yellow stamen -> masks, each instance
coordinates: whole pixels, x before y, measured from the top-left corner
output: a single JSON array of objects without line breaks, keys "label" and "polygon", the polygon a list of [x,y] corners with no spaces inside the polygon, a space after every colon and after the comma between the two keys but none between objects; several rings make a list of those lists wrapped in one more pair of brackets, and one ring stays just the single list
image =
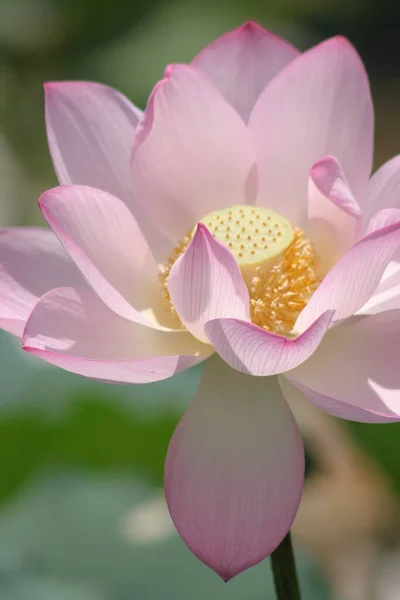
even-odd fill
[{"label": "yellow stamen", "polygon": [[161,283],[162,287],[161,295],[166,302],[167,309],[178,319],[175,308],[172,303],[168,288],[168,280],[171,269],[174,264],[179,257],[184,254],[191,240],[192,235],[192,231],[188,230],[183,240],[179,240],[172,252],[170,256],[161,268],[159,275],[159,279]]},{"label": "yellow stamen", "polygon": [[321,279],[318,275],[318,258],[312,245],[304,236],[302,228],[295,228],[294,233],[294,240],[285,250],[278,261],[271,269],[267,276],[263,276],[259,268],[249,288],[251,317],[253,323],[269,331],[285,335],[290,334],[298,316],[320,283]]},{"label": "yellow stamen", "polygon": [[[227,245],[237,261],[249,291],[251,319],[253,323],[269,331],[285,335],[290,335],[298,315],[305,306],[322,279],[318,276],[318,258],[312,245],[304,236],[303,230],[299,228],[293,229],[288,221],[279,214],[263,208],[248,206],[236,206],[208,214],[202,220],[217,240]],[[159,277],[162,285],[162,295],[169,310],[178,318],[168,290],[168,279],[172,266],[185,251],[198,225],[194,229],[187,232],[183,240],[179,241],[169,258],[163,266]],[[230,226],[223,225],[229,221]]]}]

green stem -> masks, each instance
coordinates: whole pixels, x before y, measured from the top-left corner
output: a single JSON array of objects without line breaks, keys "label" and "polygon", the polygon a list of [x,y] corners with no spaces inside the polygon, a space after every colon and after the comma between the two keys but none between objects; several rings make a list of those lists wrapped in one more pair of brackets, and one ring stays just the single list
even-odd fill
[{"label": "green stem", "polygon": [[271,561],[277,600],[301,600],[300,590],[298,581],[290,530],[281,543],[271,555]]}]

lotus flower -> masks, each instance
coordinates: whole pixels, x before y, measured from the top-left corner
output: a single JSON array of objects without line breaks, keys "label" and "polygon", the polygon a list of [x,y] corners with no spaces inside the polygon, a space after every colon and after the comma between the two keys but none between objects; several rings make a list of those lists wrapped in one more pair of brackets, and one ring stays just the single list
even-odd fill
[{"label": "lotus flower", "polygon": [[46,121],[50,150],[61,186],[43,193],[39,205],[51,229],[7,229],[0,236],[1,292],[1,327],[21,337],[25,351],[75,373],[98,380],[137,384],[162,380],[204,361],[203,381],[171,439],[165,466],[165,492],[171,515],[181,537],[196,555],[226,580],[265,558],[276,548],[291,527],[300,501],[304,472],[304,456],[301,438],[287,400],[299,393],[332,415],[360,421],[389,422],[400,419],[400,156],[390,160],[370,178],[373,148],[373,110],[367,76],[356,50],[343,37],[332,38],[303,53],[254,23],[248,23],[205,48],[190,65],[168,66],[164,79],[156,85],[143,114],[118,92],[97,83],[67,82],[46,84]]}]

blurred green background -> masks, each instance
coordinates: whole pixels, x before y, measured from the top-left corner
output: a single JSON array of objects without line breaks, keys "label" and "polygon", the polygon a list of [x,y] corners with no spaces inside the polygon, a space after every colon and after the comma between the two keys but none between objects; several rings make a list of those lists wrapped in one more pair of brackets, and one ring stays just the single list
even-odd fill
[{"label": "blurred green background", "polygon": [[[172,528],[162,497],[163,463],[168,441],[201,376],[201,367],[162,383],[141,387],[115,386],[89,382],[24,356],[15,340],[0,331],[0,600],[105,600],[274,598],[269,566],[261,564],[226,585],[191,555]],[[141,108],[167,63],[190,61],[203,46],[216,37],[251,17],[304,49],[338,32],[352,39],[369,71],[376,110],[376,167],[399,151],[400,108],[400,4],[387,0],[201,0],[0,0],[0,226],[43,223],[36,201],[42,191],[57,184],[47,148],[43,115],[43,81],[81,78],[99,81],[120,89]],[[294,529],[305,599],[393,600],[400,599],[400,527],[398,494],[400,490],[400,425],[379,426],[343,424],[305,408],[300,417],[307,450],[308,475],[302,506]]]}]

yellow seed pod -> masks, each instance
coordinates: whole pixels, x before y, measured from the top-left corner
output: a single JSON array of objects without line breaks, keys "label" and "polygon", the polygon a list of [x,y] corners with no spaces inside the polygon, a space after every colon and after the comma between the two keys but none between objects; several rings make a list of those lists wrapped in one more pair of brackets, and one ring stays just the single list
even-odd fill
[{"label": "yellow seed pod", "polygon": [[250,205],[240,205],[209,213],[200,220],[209,230],[216,239],[228,247],[236,259],[246,282],[250,282],[256,271],[261,273],[270,269],[283,252],[292,242],[294,238],[294,232],[290,223],[286,218],[271,210]]}]

